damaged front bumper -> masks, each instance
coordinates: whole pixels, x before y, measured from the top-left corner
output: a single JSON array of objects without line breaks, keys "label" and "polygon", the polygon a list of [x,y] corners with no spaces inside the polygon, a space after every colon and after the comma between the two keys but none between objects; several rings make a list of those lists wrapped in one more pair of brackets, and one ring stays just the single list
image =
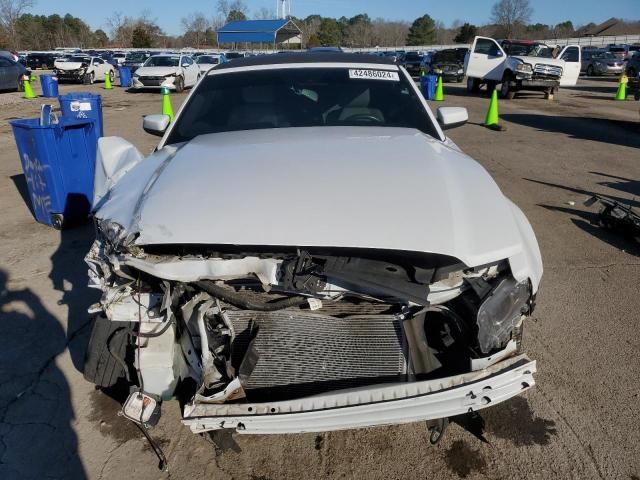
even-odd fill
[{"label": "damaged front bumper", "polygon": [[362,388],[287,401],[268,403],[220,404],[193,403],[184,408],[183,422],[195,433],[224,429],[233,429],[242,434],[276,434],[333,431],[384,425],[408,423],[449,417],[479,410],[509,399],[532,387],[535,383],[533,375],[536,371],[536,362],[523,355],[506,359],[480,371],[432,380]]}]

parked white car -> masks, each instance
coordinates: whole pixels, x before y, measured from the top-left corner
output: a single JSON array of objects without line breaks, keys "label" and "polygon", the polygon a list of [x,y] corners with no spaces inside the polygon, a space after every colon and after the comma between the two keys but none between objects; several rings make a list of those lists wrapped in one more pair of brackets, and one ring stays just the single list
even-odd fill
[{"label": "parked white car", "polygon": [[571,86],[577,83],[581,66],[581,50],[579,45],[567,45],[554,56],[554,49],[542,43],[533,41],[505,40],[501,42],[485,37],[475,37],[471,50],[465,56],[464,72],[467,77],[467,87],[470,92],[477,92],[484,83],[491,92],[500,83],[500,97],[508,99],[514,98],[516,92],[521,90],[542,91],[549,95],[553,94],[559,86]]},{"label": "parked white car", "polygon": [[207,72],[171,123],[167,115],[146,116],[144,130],[163,137],[156,151],[147,158],[123,138],[99,139],[94,198],[97,238],[87,257],[91,285],[102,292],[84,371],[86,379],[106,388],[122,377],[138,387],[122,410],[132,421],[152,422],[155,405],[174,396],[178,383],[189,393],[182,420],[195,432],[232,428],[243,434],[326,431],[446,418],[495,405],[533,387],[536,363],[520,352],[523,322],[532,313],[543,267],[533,229],[519,208],[507,199],[484,168],[460,150],[443,131],[468,121],[465,108],[442,107],[435,117],[408,72],[388,59],[365,55],[314,53],[273,55],[234,60]]},{"label": "parked white car", "polygon": [[113,52],[113,57],[116,61],[118,65],[118,66],[122,66],[124,64],[126,57],[126,53],[124,52],[115,52],[114,54]]},{"label": "parked white car", "polygon": [[154,89],[164,87],[177,92],[182,92],[185,88],[192,87],[196,84],[200,76],[200,70],[191,57],[186,55],[169,54],[171,55],[154,55],[148,58],[142,67],[137,69],[133,76],[133,88],[138,90],[151,88]]},{"label": "parked white car", "polygon": [[115,77],[115,70],[113,66],[101,58],[80,55],[76,56],[71,56],[56,60],[54,63],[54,71],[60,82],[67,81],[78,81],[91,84],[97,81],[105,81],[106,75],[109,75],[111,82]]},{"label": "parked white car", "polygon": [[201,74],[208,72],[212,68],[222,63],[226,63],[227,61],[225,54],[205,54],[197,57],[195,61],[198,66],[200,70]]}]

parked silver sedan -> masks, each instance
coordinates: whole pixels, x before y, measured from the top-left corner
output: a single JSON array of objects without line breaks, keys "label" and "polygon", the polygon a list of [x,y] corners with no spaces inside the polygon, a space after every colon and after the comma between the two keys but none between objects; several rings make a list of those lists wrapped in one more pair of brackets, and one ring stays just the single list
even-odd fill
[{"label": "parked silver sedan", "polygon": [[21,80],[22,76],[30,73],[23,65],[17,62],[3,56],[0,56],[0,91],[5,90],[19,90],[22,88],[22,84]]},{"label": "parked silver sedan", "polygon": [[582,66],[581,71],[586,72],[587,76],[614,74],[620,74],[624,72],[625,68],[625,62],[610,52],[596,51],[583,51]]}]

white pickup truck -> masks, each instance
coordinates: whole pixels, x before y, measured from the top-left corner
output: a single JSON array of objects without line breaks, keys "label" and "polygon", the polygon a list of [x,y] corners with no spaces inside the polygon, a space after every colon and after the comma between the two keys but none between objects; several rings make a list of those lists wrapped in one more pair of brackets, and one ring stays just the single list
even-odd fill
[{"label": "white pickup truck", "polygon": [[543,91],[547,97],[552,96],[559,86],[571,86],[576,84],[579,76],[581,64],[581,50],[579,45],[566,45],[554,57],[554,49],[542,43],[533,41],[509,40],[498,41],[485,37],[476,37],[471,48],[465,57],[464,70],[467,80],[467,87],[470,92],[477,92],[484,83],[490,92],[500,83],[500,97],[511,100],[519,90]]}]

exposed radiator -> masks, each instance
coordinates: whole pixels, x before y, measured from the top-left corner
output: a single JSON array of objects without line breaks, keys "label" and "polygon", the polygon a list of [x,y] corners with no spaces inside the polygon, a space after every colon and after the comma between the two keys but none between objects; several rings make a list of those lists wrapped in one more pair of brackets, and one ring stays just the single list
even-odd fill
[{"label": "exposed radiator", "polygon": [[[364,315],[339,318],[294,310],[287,310],[266,313],[242,310],[226,311],[236,333],[236,338],[232,345],[232,363],[238,369],[245,388],[248,392],[263,393],[271,400],[298,395],[309,395],[331,390],[406,379],[407,367],[406,342],[400,320],[392,315]],[[255,364],[251,362],[252,355],[245,355],[254,333],[252,351],[257,353]]]}]

